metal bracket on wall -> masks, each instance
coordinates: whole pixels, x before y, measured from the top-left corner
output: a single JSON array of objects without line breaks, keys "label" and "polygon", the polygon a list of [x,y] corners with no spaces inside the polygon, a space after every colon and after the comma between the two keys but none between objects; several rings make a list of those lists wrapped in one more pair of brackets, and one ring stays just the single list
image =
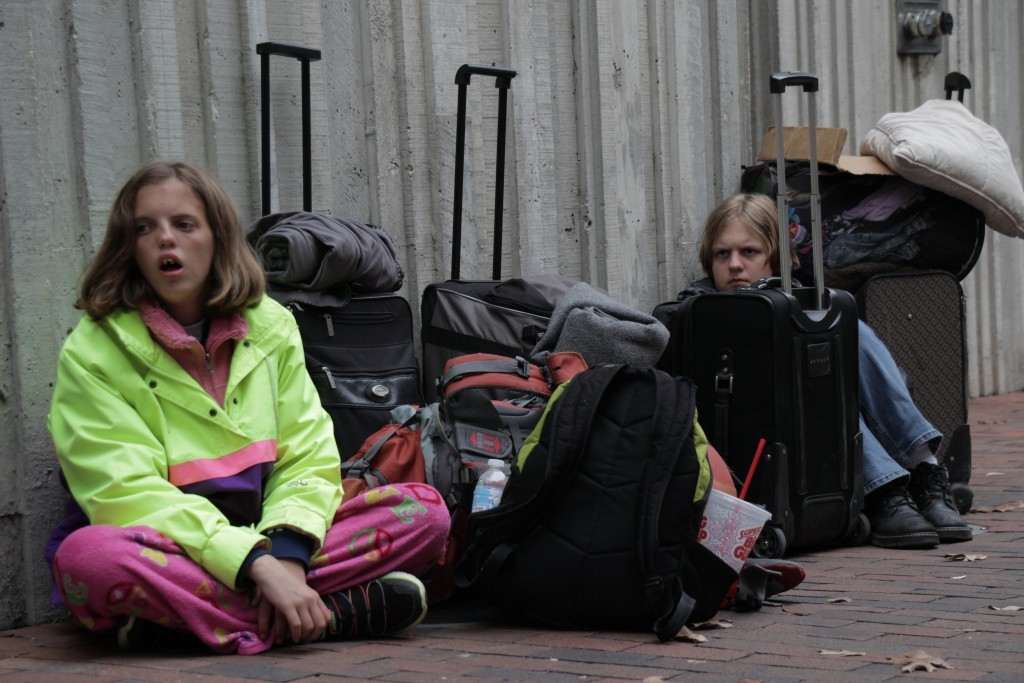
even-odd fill
[{"label": "metal bracket on wall", "polygon": [[942,4],[943,0],[897,0],[897,54],[939,54],[942,48],[942,36],[950,34],[953,29],[953,16],[944,10]]}]

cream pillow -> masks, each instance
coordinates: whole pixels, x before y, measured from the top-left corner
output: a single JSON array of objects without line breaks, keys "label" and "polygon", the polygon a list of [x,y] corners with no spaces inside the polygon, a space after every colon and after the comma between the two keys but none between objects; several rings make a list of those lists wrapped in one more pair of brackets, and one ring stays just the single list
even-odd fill
[{"label": "cream pillow", "polygon": [[885,114],[861,142],[860,153],[878,157],[896,173],[917,184],[937,190],[962,200],[983,212],[988,226],[1004,234],[1024,238],[1024,189],[1013,163],[1008,146],[998,131],[969,112],[961,102],[950,100],[930,100],[911,112]]}]

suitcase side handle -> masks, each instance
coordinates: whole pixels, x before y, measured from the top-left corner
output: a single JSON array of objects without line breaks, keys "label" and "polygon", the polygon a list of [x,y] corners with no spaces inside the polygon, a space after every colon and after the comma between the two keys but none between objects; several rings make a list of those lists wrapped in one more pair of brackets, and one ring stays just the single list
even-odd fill
[{"label": "suitcase side handle", "polygon": [[499,67],[463,64],[457,71],[455,81],[458,86],[458,102],[456,132],[456,151],[454,187],[451,280],[459,280],[462,236],[462,209],[465,154],[466,110],[467,90],[473,74],[495,77],[495,87],[499,89],[499,100],[494,213],[494,244],[492,260],[492,279],[500,281],[500,268],[502,237],[503,191],[505,156],[507,97],[512,79],[518,74],[515,70]]},{"label": "suitcase side handle", "polygon": [[264,42],[256,45],[256,52],[261,58],[261,200],[263,216],[271,212],[270,99],[270,78],[269,59],[273,54],[297,59],[301,65],[302,160],[303,194],[303,209],[308,212],[312,208],[311,157],[310,73],[310,62],[321,60],[321,50],[274,42]]}]

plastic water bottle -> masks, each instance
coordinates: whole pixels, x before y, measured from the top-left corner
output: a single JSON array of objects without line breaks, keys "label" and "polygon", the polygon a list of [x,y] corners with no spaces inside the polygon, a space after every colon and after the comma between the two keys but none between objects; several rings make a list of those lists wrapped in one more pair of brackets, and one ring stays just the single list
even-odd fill
[{"label": "plastic water bottle", "polygon": [[491,509],[497,506],[501,499],[504,487],[508,480],[510,472],[505,462],[500,459],[489,459],[486,467],[481,474],[474,490],[471,511],[473,513]]}]

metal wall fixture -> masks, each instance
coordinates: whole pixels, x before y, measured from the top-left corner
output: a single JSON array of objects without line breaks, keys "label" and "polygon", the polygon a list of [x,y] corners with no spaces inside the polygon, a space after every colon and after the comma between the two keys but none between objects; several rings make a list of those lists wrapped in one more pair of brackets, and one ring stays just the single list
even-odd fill
[{"label": "metal wall fixture", "polygon": [[953,16],[942,8],[942,0],[897,0],[897,54],[939,54],[942,48],[942,37],[951,33],[953,29]]}]

